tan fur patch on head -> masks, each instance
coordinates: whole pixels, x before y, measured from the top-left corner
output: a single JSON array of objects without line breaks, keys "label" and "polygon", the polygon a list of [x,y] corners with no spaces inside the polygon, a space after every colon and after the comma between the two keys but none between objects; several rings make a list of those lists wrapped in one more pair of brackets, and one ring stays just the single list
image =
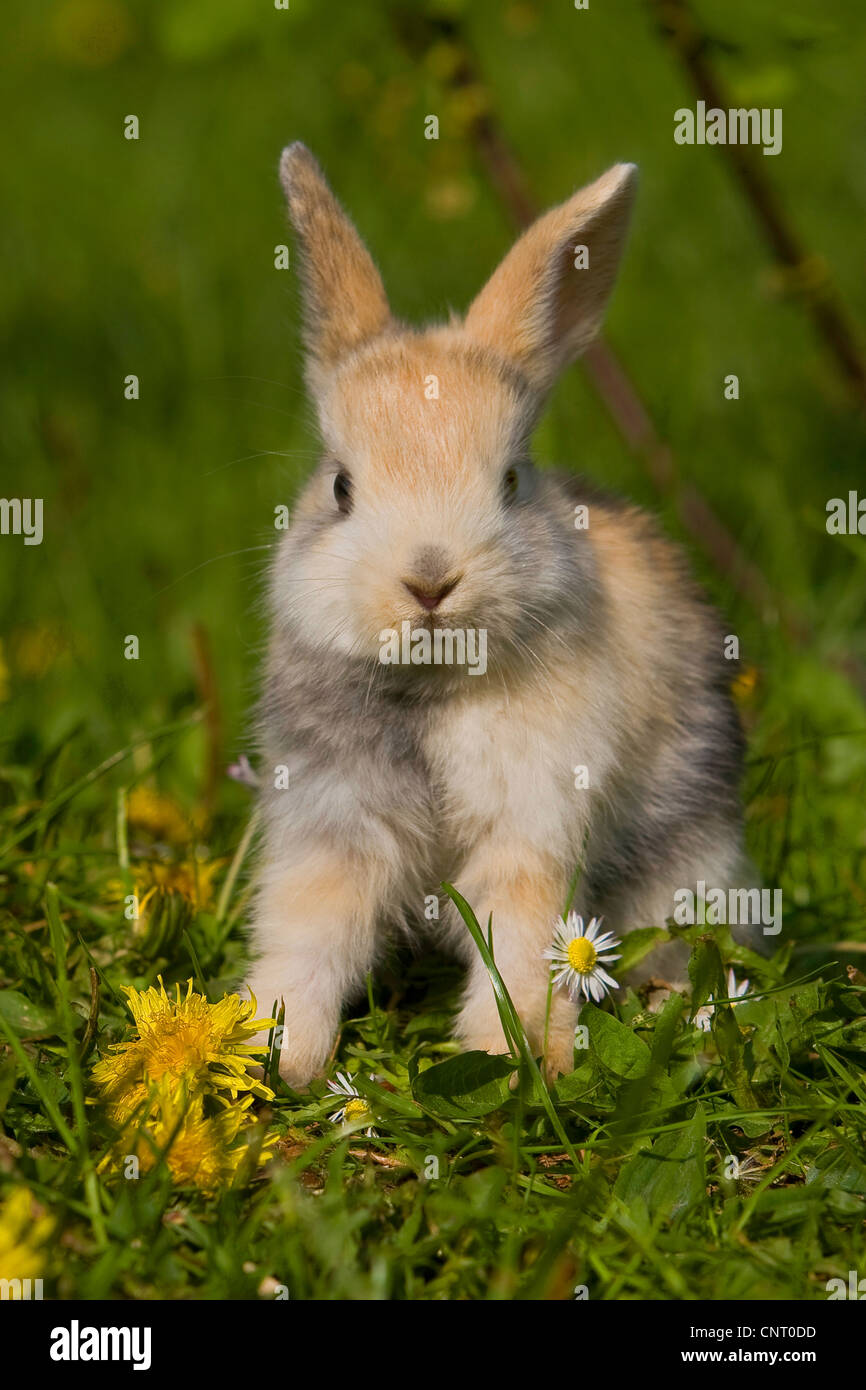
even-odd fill
[{"label": "tan fur patch on head", "polygon": [[417,333],[407,332],[385,336],[352,357],[338,372],[320,402],[323,428],[329,447],[346,462],[365,471],[365,485],[373,492],[400,482],[412,487],[435,481],[439,488],[456,484],[487,463],[499,468],[503,458],[523,444],[532,420],[533,396],[524,378],[495,355],[466,340],[460,328],[448,327]]}]

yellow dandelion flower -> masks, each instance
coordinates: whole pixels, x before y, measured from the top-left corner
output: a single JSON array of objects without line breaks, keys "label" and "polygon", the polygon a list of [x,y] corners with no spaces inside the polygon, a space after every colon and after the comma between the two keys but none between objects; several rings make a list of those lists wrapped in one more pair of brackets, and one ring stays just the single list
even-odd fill
[{"label": "yellow dandelion flower", "polygon": [[[100,1172],[110,1175],[119,1172],[133,1156],[138,1160],[139,1172],[150,1172],[163,1158],[177,1186],[195,1186],[206,1193],[234,1184],[255,1154],[250,1144],[251,1131],[256,1128],[254,1119],[248,1112],[253,1097],[249,1095],[210,1114],[206,1113],[204,1094],[188,1092],[185,1086],[178,1087],[166,1078],[153,1089],[150,1098],[152,1112],[136,1128],[128,1127],[100,1165]],[[258,1165],[268,1160],[277,1135],[264,1138],[258,1153]]]},{"label": "yellow dandelion flower", "polygon": [[0,1278],[12,1280],[40,1277],[45,1267],[47,1243],[54,1230],[54,1220],[38,1204],[27,1187],[14,1186],[0,1208]]},{"label": "yellow dandelion flower", "polygon": [[147,1087],[166,1078],[186,1082],[191,1089],[226,1090],[234,1097],[244,1090],[271,1100],[274,1093],[248,1073],[250,1057],[266,1052],[262,1045],[250,1045],[250,1038],[275,1024],[275,1019],[256,1019],[256,999],[244,1000],[236,994],[228,994],[219,1002],[211,1005],[204,996],[193,992],[193,981],[189,979],[186,996],[182,998],[179,984],[174,1001],[168,996],[160,976],[159,987],[140,991],[128,986],[124,990],[139,1035],[136,1040],[111,1046],[112,1056],[102,1059],[93,1069],[93,1079],[115,1114],[126,1114],[144,1099]]},{"label": "yellow dandelion flower", "polygon": [[[136,915],[130,920],[136,947],[152,960],[161,955],[170,957],[197,910],[206,910],[213,900],[215,879],[224,861],[185,860],[171,863],[143,861],[132,868],[132,881],[136,902]],[[106,897],[111,904],[126,904],[130,884],[122,879],[111,879],[106,886]]]},{"label": "yellow dandelion flower", "polygon": [[200,909],[208,908],[213,898],[213,881],[223,861],[187,860],[174,863],[149,862],[146,871],[135,869],[136,880],[141,873],[142,884],[149,875],[151,885],[163,890],[182,894]]},{"label": "yellow dandelion flower", "polygon": [[188,844],[195,830],[194,818],[184,813],[178,803],[168,796],[146,786],[137,786],[130,791],[127,800],[127,818],[130,826],[158,840],[164,840],[174,844]]},{"label": "yellow dandelion flower", "polygon": [[[131,1073],[122,1077],[119,1066],[114,1072],[112,1081],[103,1098],[107,1106],[110,1119],[117,1126],[123,1126],[133,1118],[140,1119],[146,1112],[146,1107],[151,1091],[145,1083],[136,1081]],[[107,1076],[111,1058],[107,1062],[97,1063],[94,1069],[94,1075],[99,1067],[105,1067]]]},{"label": "yellow dandelion flower", "polygon": [[179,1125],[173,1116],[161,1115],[159,1124],[154,1129],[154,1138],[161,1148],[168,1146],[166,1159],[175,1184],[182,1186],[193,1185],[205,1191],[212,1191],[237,1181],[242,1165],[250,1158],[250,1149],[243,1132],[248,1128],[245,1104],[251,1103],[252,1097],[247,1097],[245,1101],[225,1108],[212,1117],[203,1115],[203,1103],[200,1097],[193,1100],[189,1110]]},{"label": "yellow dandelion flower", "polygon": [[132,934],[138,949],[151,960],[162,954],[170,957],[175,951],[185,930],[189,927],[195,914],[195,905],[182,893],[166,890],[153,885],[140,897],[136,894],[137,912],[132,921]]},{"label": "yellow dandelion flower", "polygon": [[[142,914],[146,901],[156,889],[166,893],[175,893],[185,898],[196,908],[205,909],[211,904],[214,893],[214,880],[225,861],[185,860],[164,863],[148,860],[135,863],[132,868],[133,885],[138,901],[139,918]],[[122,903],[127,896],[128,886],[124,880],[116,878],[109,881],[106,888],[107,896],[112,903]]]}]

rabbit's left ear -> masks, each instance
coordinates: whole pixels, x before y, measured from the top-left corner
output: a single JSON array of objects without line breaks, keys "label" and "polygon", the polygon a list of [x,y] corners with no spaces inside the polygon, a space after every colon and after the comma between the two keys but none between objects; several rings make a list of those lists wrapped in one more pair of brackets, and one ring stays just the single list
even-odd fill
[{"label": "rabbit's left ear", "polygon": [[634,164],[618,164],[570,199],[541,216],[520,238],[471,305],[463,325],[470,336],[511,359],[540,391],[547,390],[562,367],[589,346],[599,330],[621,257],[635,191],[637,170]]},{"label": "rabbit's left ear", "polygon": [[313,378],[333,367],[343,355],[384,331],[392,317],[380,275],[355,228],[330,189],[315,158],[303,144],[297,141],[282,152],[279,175],[286,195],[290,217],[298,237],[305,306],[305,336]]}]

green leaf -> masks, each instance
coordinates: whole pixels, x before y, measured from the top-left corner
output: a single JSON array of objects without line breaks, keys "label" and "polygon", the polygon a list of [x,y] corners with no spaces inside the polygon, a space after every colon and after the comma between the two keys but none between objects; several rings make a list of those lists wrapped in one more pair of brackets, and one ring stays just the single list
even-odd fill
[{"label": "green leaf", "polygon": [[671,935],[666,929],[657,927],[638,928],[627,933],[619,949],[620,958],[611,969],[614,973],[623,975],[635,967],[656,945],[672,940]]},{"label": "green leaf", "polygon": [[778,1002],[774,997],[773,1001],[774,1017],[776,1033],[773,1045],[781,1065],[781,1075],[783,1079],[790,1067],[790,1051],[779,1011]]},{"label": "green leaf", "polygon": [[428,1035],[438,1041],[449,1035],[453,1017],[453,1010],[428,1010],[410,1019],[403,1030],[403,1037],[411,1038]]},{"label": "green leaf", "polygon": [[510,1057],[492,1055],[482,1051],[472,1051],[447,1059],[416,1075],[412,1088],[415,1099],[428,1111],[440,1117],[451,1119],[471,1119],[485,1115],[502,1106],[510,1096],[509,1081],[516,1068],[516,1063]]},{"label": "green leaf", "polygon": [[716,1005],[713,1016],[713,1033],[732,1093],[738,1104],[745,1110],[756,1110],[762,1107],[752,1087],[751,1070],[746,1063],[744,1041],[732,1007],[728,1005]]},{"label": "green leaf", "polygon": [[587,1097],[599,1088],[600,1084],[597,1071],[587,1060],[571,1073],[559,1077],[553,1086],[551,1093],[556,1104],[564,1104]]},{"label": "green leaf", "polygon": [[32,1094],[36,1100],[40,1100],[47,1094],[57,1106],[65,1103],[69,1097],[69,1089],[62,1077],[52,1070],[50,1066],[37,1064],[35,1068],[40,1084],[38,1093],[30,1082],[27,1089]]},{"label": "green leaf", "polygon": [[700,938],[696,944],[689,958],[688,971],[692,986],[691,1010],[693,1015],[705,1003],[712,993],[716,997],[725,997],[724,973],[720,954],[716,942],[708,938]]},{"label": "green leaf", "polygon": [[53,1013],[28,999],[17,990],[0,990],[0,1015],[15,1031],[22,1039],[37,1036],[51,1036],[57,1032],[57,1022]]},{"label": "green leaf", "polygon": [[652,1057],[655,1064],[662,1068],[667,1066],[673,1047],[676,1034],[680,1025],[686,1002],[680,993],[672,992],[657,1015],[652,1045]]},{"label": "green leaf", "polygon": [[652,1217],[674,1218],[704,1199],[706,1184],[705,1161],[706,1124],[703,1106],[697,1105],[693,1116],[684,1127],[660,1135],[649,1150],[642,1150],[625,1165],[616,1182],[614,1192],[628,1207],[635,1203],[644,1204]]},{"label": "green leaf", "polygon": [[643,1075],[650,1067],[651,1057],[649,1048],[631,1029],[611,1015],[601,1010],[591,1003],[586,1003],[580,1013],[580,1024],[587,1026],[591,1052],[601,1066],[620,1078],[630,1079]]},{"label": "green leaf", "polygon": [[807,1186],[816,1183],[827,1190],[837,1188],[856,1195],[866,1195],[866,1169],[851,1156],[838,1149],[833,1149],[818,1155],[814,1165],[807,1172],[805,1180]]},{"label": "green leaf", "polygon": [[777,1122],[774,1118],[769,1118],[761,1116],[756,1118],[742,1117],[738,1118],[735,1123],[738,1129],[749,1139],[757,1139],[767,1134]]}]

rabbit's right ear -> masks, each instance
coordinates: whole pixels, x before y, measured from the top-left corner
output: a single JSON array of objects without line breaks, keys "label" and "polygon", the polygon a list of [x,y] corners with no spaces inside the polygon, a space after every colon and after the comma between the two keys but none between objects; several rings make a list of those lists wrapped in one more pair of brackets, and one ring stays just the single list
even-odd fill
[{"label": "rabbit's right ear", "polygon": [[310,357],[313,380],[336,365],[345,354],[382,332],[392,319],[380,276],[356,229],[332,193],[313,155],[298,141],[283,150],[279,174],[286,195],[290,217],[298,237],[305,308],[305,340]]}]

